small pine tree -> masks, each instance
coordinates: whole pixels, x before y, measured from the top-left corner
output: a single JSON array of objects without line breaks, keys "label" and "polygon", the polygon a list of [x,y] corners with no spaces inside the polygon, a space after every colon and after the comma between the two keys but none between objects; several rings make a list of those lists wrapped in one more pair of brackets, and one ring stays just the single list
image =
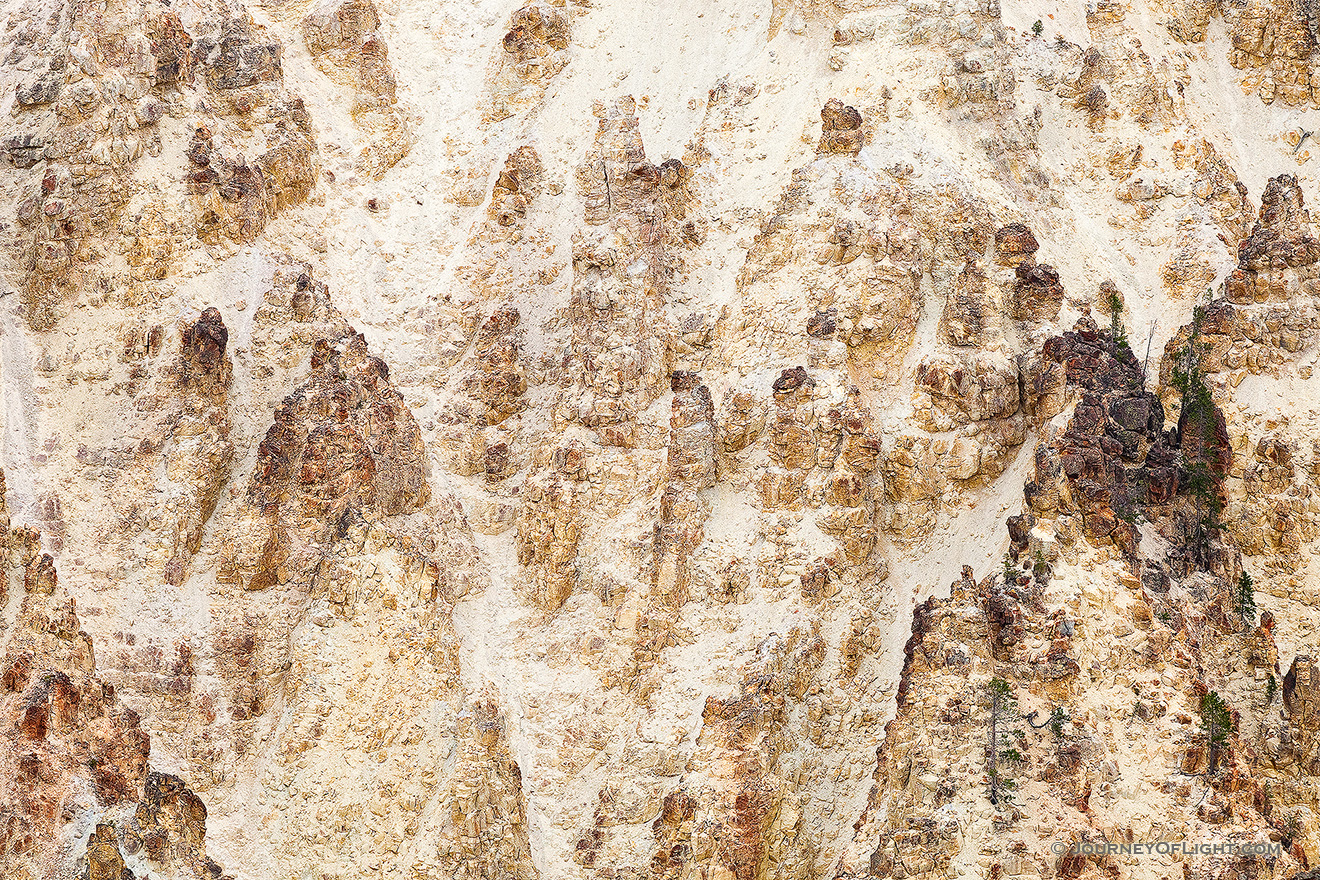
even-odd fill
[{"label": "small pine tree", "polygon": [[1209,772],[1214,773],[1217,769],[1220,752],[1228,743],[1229,735],[1234,730],[1231,712],[1220,696],[1215,691],[1210,691],[1201,697],[1200,703],[1201,725],[1206,734],[1209,747]]},{"label": "small pine tree", "polygon": [[1130,348],[1123,317],[1124,305],[1122,297],[1117,288],[1111,284],[1107,284],[1105,294],[1105,305],[1110,314],[1110,332],[1117,351],[1122,354],[1130,355]]},{"label": "small pine tree", "polygon": [[1050,571],[1049,565],[1045,559],[1041,550],[1037,549],[1035,553],[1034,561],[1032,569],[1032,576],[1034,581],[1039,584],[1045,585],[1049,577]]},{"label": "small pine tree", "polygon": [[1213,531],[1222,527],[1219,519],[1222,508],[1215,477],[1207,463],[1207,459],[1214,456],[1218,442],[1214,436],[1217,411],[1210,389],[1205,381],[1201,365],[1208,345],[1202,337],[1202,324],[1212,291],[1207,289],[1205,305],[1198,303],[1195,307],[1188,337],[1182,349],[1176,356],[1172,373],[1172,384],[1180,393],[1180,428],[1184,427],[1182,463],[1186,473],[1185,486],[1196,501],[1200,519],[1192,538],[1193,544],[1207,547]]},{"label": "small pine tree", "polygon": [[1243,570],[1240,575],[1235,596],[1238,610],[1247,623],[1255,624],[1257,609],[1254,594],[1254,580],[1248,572]]},{"label": "small pine tree", "polygon": [[1003,560],[1003,574],[1004,586],[1006,589],[1016,585],[1020,572],[1009,553],[1005,553]]},{"label": "small pine tree", "polygon": [[1031,28],[1035,36],[1039,37],[1043,34],[1044,28],[1042,20],[1037,19]]},{"label": "small pine tree", "polygon": [[1067,722],[1071,720],[1067,710],[1062,707],[1056,707],[1052,712],[1049,719],[1049,725],[1051,732],[1057,741],[1063,737],[1063,725]]},{"label": "small pine tree", "polygon": [[990,708],[987,750],[987,775],[990,787],[989,799],[994,806],[1011,801],[1015,782],[1003,775],[999,769],[1000,757],[1011,760],[1010,751],[1012,733],[1008,729],[1008,723],[1017,718],[1017,701],[1012,692],[1012,688],[1004,679],[994,678],[987,687],[990,698]]}]

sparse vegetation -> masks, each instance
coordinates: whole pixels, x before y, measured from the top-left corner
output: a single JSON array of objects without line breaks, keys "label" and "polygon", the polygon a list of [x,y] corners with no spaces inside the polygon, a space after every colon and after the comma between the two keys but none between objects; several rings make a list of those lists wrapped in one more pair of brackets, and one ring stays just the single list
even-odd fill
[{"label": "sparse vegetation", "polygon": [[1043,21],[1038,19],[1034,23],[1032,27],[1033,34],[1038,37],[1042,36],[1044,29]]},{"label": "sparse vegetation", "polygon": [[1010,803],[1016,783],[999,770],[999,759],[1014,760],[1013,755],[1019,756],[1016,760],[1021,760],[1021,752],[1010,744],[1001,744],[1001,739],[1014,734],[1007,729],[1007,723],[1017,717],[1017,701],[1012,692],[1012,688],[1004,679],[994,678],[987,687],[990,699],[989,731],[987,747],[987,776],[990,790],[989,797],[992,804]]},{"label": "sparse vegetation", "polygon": [[1272,673],[1267,678],[1266,695],[1266,706],[1271,705],[1278,689],[1278,682]]},{"label": "sparse vegetation", "polygon": [[1015,586],[1018,578],[1021,573],[1014,561],[1010,553],[1005,553],[1003,560],[1003,566],[1002,575],[1005,588]]},{"label": "sparse vegetation", "polygon": [[1048,563],[1045,559],[1041,550],[1037,549],[1035,555],[1032,570],[1032,577],[1035,582],[1043,586],[1047,583],[1050,571]]},{"label": "sparse vegetation", "polygon": [[1302,825],[1299,814],[1293,813],[1281,819],[1278,827],[1281,835],[1281,843],[1286,848],[1290,848],[1294,840],[1302,832]]},{"label": "sparse vegetation", "polygon": [[1063,725],[1071,720],[1067,711],[1061,707],[1056,707],[1050,715],[1049,724],[1050,729],[1056,740],[1061,739],[1063,735]]},{"label": "sparse vegetation", "polygon": [[1107,282],[1103,289],[1104,295],[1104,305],[1110,316],[1110,331],[1116,350],[1123,356],[1130,359],[1132,355],[1123,318],[1124,305],[1122,295],[1115,286]]}]

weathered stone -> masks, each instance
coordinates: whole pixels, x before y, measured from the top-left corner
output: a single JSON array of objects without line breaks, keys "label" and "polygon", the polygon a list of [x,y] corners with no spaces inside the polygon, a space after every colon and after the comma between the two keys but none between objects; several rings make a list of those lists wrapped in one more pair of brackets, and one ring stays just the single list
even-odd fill
[{"label": "weathered stone", "polygon": [[844,104],[837,99],[830,98],[821,110],[822,130],[821,138],[817,152],[825,154],[841,154],[856,155],[864,146],[865,134],[862,128],[862,116],[855,108]]},{"label": "weathered stone", "polygon": [[1001,227],[995,234],[995,246],[997,258],[1000,264],[1015,267],[1022,263],[1031,263],[1039,245],[1034,235],[1025,223],[1015,222]]}]

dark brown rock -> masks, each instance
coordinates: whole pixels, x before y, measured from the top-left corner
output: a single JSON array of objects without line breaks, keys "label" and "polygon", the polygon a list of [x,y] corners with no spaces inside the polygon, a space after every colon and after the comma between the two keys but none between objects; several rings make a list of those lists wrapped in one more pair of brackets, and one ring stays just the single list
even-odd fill
[{"label": "dark brown rock", "polygon": [[804,367],[800,366],[789,369],[782,370],[780,377],[773,382],[772,389],[776,396],[786,395],[805,387],[810,387],[813,383]]},{"label": "dark brown rock", "polygon": [[1282,692],[1284,704],[1288,712],[1290,721],[1294,726],[1313,734],[1320,733],[1320,667],[1312,657],[1300,654],[1293,661],[1282,682]]},{"label": "dark brown rock", "polygon": [[1051,266],[1043,264],[1037,265],[1025,260],[1017,265],[1011,303],[1011,313],[1016,320],[1049,322],[1057,319],[1065,294],[1058,272]]},{"label": "dark brown rock", "polygon": [[808,336],[820,339],[828,339],[833,337],[837,329],[837,311],[833,306],[828,309],[816,312],[807,322],[806,329]]},{"label": "dark brown rock", "polygon": [[822,133],[817,152],[824,154],[840,154],[855,155],[863,148],[865,135],[862,129],[862,116],[856,108],[844,104],[837,99],[830,98],[821,110]]},{"label": "dark brown rock", "polygon": [[184,331],[182,341],[180,376],[182,383],[204,393],[223,393],[228,388],[232,371],[230,360],[226,356],[228,331],[218,310],[213,307],[206,309],[197,320]]}]

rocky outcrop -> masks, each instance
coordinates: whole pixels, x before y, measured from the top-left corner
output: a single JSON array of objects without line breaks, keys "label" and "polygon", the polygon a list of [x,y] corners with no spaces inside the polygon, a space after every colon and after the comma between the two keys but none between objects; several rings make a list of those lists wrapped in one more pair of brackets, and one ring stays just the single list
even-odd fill
[{"label": "rocky outcrop", "polygon": [[1250,272],[1258,276],[1263,271],[1293,269],[1312,265],[1320,260],[1320,243],[1312,234],[1314,229],[1309,212],[1304,207],[1304,200],[1297,178],[1291,175],[1284,175],[1271,180],[1263,195],[1259,217],[1251,233],[1238,247],[1239,269],[1243,274]]},{"label": "rocky outcrop", "polygon": [[671,405],[670,432],[667,454],[667,483],[661,500],[660,519],[656,531],[657,586],[668,607],[678,607],[685,601],[688,589],[687,559],[704,539],[703,526],[709,514],[709,505],[701,495],[716,484],[716,423],[711,393],[697,374],[676,370],[670,378],[674,397]]},{"label": "rocky outcrop", "polygon": [[557,417],[591,428],[604,445],[630,448],[636,444],[636,415],[664,392],[670,356],[670,332],[660,316],[662,299],[676,271],[692,200],[687,166],[675,158],[657,165],[646,160],[634,101],[630,96],[609,107],[597,104],[598,129],[594,146],[575,176],[584,195],[586,230],[573,238],[573,288],[566,316],[572,328],[560,381],[577,389],[575,405],[560,406]]},{"label": "rocky outcrop", "polygon": [[544,170],[540,156],[532,146],[524,145],[509,155],[493,187],[488,212],[500,227],[506,227],[516,224],[525,216],[532,200],[541,190]]},{"label": "rocky outcrop", "polygon": [[465,382],[466,390],[485,407],[484,422],[494,426],[525,407],[524,395],[528,387],[521,355],[522,346],[519,332],[520,314],[516,308],[505,306],[497,309],[478,329],[473,345],[475,369]]},{"label": "rocky outcrop", "polygon": [[568,63],[572,30],[569,10],[564,6],[547,3],[534,3],[519,8],[511,14],[498,57],[493,63],[491,104],[483,120],[489,124],[497,123],[522,110],[537,104],[551,79]]},{"label": "rocky outcrop", "polygon": [[263,589],[280,583],[305,581],[320,560],[329,539],[346,513],[389,516],[412,511],[426,502],[430,493],[419,428],[397,390],[390,384],[388,367],[378,358],[370,356],[362,334],[351,333],[334,340],[319,340],[312,351],[310,378],[283,402],[260,447],[241,519],[242,539],[226,566],[227,577],[249,589]]},{"label": "rocky outcrop", "polygon": [[[306,199],[315,181],[315,143],[306,109],[283,89],[280,46],[239,5],[203,22],[190,33],[167,3],[142,9],[113,7],[100,12],[79,6],[42,24],[46,32],[27,49],[29,69],[44,68],[37,78],[17,88],[17,108],[31,134],[20,141],[24,157],[14,183],[24,191],[17,213],[23,228],[14,253],[25,274],[21,292],[26,317],[33,328],[48,329],[60,318],[69,297],[119,277],[126,284],[143,285],[164,280],[178,254],[192,243],[177,234],[188,227],[204,242],[252,241],[275,214]],[[181,112],[184,100],[209,102],[209,110],[197,118],[187,158],[170,172],[185,181],[194,198],[191,207],[152,196],[159,182],[139,173],[141,159],[162,154],[162,118]],[[95,241],[114,228],[125,208],[136,196],[147,205],[128,252],[128,271],[107,256]]]},{"label": "rocky outcrop", "polygon": [[352,117],[365,136],[366,143],[359,151],[356,161],[357,168],[369,177],[378,178],[407,154],[414,138],[398,105],[396,76],[389,61],[387,46],[379,31],[381,18],[371,0],[321,0],[304,16],[301,23],[304,42],[319,69],[353,93]]},{"label": "rocky outcrop", "polygon": [[532,861],[522,775],[518,764],[510,754],[505,722],[495,701],[488,698],[469,706],[459,718],[461,751],[458,756],[460,771],[452,777],[450,792],[446,794],[446,820],[438,835],[439,865],[443,876],[475,880],[479,878],[502,877],[532,880],[540,876]]},{"label": "rocky outcrop", "polygon": [[1026,224],[1019,222],[1014,222],[1001,227],[995,234],[995,255],[1001,265],[1015,267],[1025,264],[1030,265],[1039,247],[1039,242]]},{"label": "rocky outcrop", "polygon": [[[21,576],[21,600],[4,622],[0,685],[0,769],[0,868],[6,877],[34,878],[50,872],[114,880],[151,873],[164,877],[222,877],[222,869],[205,854],[206,808],[182,779],[150,770],[151,738],[142,726],[140,716],[121,702],[114,687],[99,677],[91,638],[81,627],[74,600],[58,593],[50,556],[39,554],[40,534],[7,525],[0,537],[0,580],[8,584],[33,567],[47,569],[41,585]],[[57,838],[73,842],[57,852],[48,850],[46,842]]]},{"label": "rocky outcrop", "polygon": [[579,563],[578,548],[585,517],[581,509],[585,492],[575,479],[551,471],[531,476],[524,485],[517,524],[518,563],[528,569],[533,587],[530,597],[537,605],[554,610],[562,605],[577,584]]},{"label": "rocky outcrop", "polygon": [[835,98],[830,98],[821,111],[822,129],[821,138],[817,151],[823,154],[836,154],[855,155],[860,152],[864,144],[865,134],[862,128],[862,117],[856,108],[847,105]]}]

